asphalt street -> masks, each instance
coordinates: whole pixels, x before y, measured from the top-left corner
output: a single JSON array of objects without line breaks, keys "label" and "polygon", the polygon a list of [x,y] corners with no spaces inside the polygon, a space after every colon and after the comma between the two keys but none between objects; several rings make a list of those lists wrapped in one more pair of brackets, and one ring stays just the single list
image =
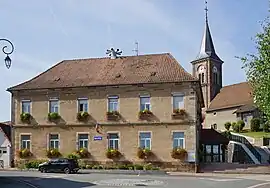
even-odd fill
[{"label": "asphalt street", "polygon": [[65,174],[47,173],[45,174],[37,172],[6,171],[0,171],[0,188],[9,188],[13,187],[20,188],[57,188],[61,187],[68,188],[91,188],[100,187],[104,188],[115,187],[129,187],[133,186],[146,187],[153,187],[157,188],[161,187],[172,188],[229,188],[227,187],[236,188],[270,188],[270,176],[266,176],[256,179],[256,175],[252,176],[239,176],[237,179],[237,175],[226,176],[222,177],[222,176],[217,177],[213,176],[209,177],[181,176],[159,175],[134,175],[100,174],[85,173],[79,174]]}]

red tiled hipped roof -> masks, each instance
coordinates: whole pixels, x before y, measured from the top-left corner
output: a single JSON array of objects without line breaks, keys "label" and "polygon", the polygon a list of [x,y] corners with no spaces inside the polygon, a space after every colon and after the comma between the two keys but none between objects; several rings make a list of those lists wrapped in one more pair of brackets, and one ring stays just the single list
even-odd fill
[{"label": "red tiled hipped roof", "polygon": [[207,110],[207,111],[211,111],[215,110],[224,109],[228,108],[241,106],[247,104],[253,104],[252,89],[248,82],[244,82],[240,83],[226,86],[223,87],[217,95],[211,102],[209,107]]},{"label": "red tiled hipped roof", "polygon": [[8,89],[8,91],[16,90],[33,89],[63,88],[68,87],[100,86],[132,84],[161,83],[191,81],[197,81],[197,78],[194,77],[181,66],[172,55],[168,53],[158,54],[132,56],[125,56],[114,59],[106,58],[96,58],[73,60],[65,60],[59,63],[37,76],[30,80],[15,86]]}]

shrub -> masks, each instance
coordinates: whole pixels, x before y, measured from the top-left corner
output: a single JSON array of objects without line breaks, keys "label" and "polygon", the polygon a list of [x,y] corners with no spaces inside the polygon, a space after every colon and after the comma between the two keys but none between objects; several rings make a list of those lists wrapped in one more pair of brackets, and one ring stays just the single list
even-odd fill
[{"label": "shrub", "polygon": [[232,125],[233,131],[236,132],[240,132],[239,125],[235,122],[233,122]]},{"label": "shrub", "polygon": [[144,148],[138,148],[137,153],[138,158],[142,159],[146,159],[150,157],[152,154],[151,150],[147,148],[142,149]]},{"label": "shrub", "polygon": [[242,131],[245,126],[245,122],[243,120],[239,120],[237,123],[239,127],[239,132]]},{"label": "shrub", "polygon": [[252,118],[251,121],[251,126],[250,124],[251,128],[251,131],[256,132],[258,132],[260,129],[260,119],[258,118]]},{"label": "shrub", "polygon": [[29,149],[23,149],[18,151],[18,156],[21,158],[27,158],[32,156],[32,154]]},{"label": "shrub", "polygon": [[22,123],[25,123],[30,124],[31,120],[31,116],[30,113],[23,113],[20,115],[20,119]]},{"label": "shrub", "polygon": [[263,131],[265,132],[269,132],[269,124],[266,122],[263,126]]},{"label": "shrub", "polygon": [[106,154],[107,158],[112,159],[117,158],[121,156],[121,153],[116,149],[108,149],[106,152]]},{"label": "shrub", "polygon": [[49,149],[47,152],[47,157],[50,158],[56,158],[62,156],[58,149]]},{"label": "shrub", "polygon": [[88,120],[89,116],[90,116],[88,112],[78,112],[77,115],[77,120],[83,122]]},{"label": "shrub", "polygon": [[47,160],[31,160],[33,161],[29,161],[25,163],[25,168],[29,169],[34,168],[32,169],[37,169],[39,165],[40,164],[44,162],[47,162]]},{"label": "shrub", "polygon": [[175,114],[183,116],[187,114],[186,113],[185,109],[174,109],[173,112]]},{"label": "shrub", "polygon": [[48,120],[52,122],[52,121],[56,121],[60,119],[61,116],[56,112],[51,112],[53,113],[48,113]]},{"label": "shrub", "polygon": [[230,130],[231,124],[230,122],[226,122],[224,125],[225,128],[228,132]]},{"label": "shrub", "polygon": [[176,159],[185,160],[186,160],[188,154],[186,150],[182,148],[174,148],[171,153],[172,158]]}]

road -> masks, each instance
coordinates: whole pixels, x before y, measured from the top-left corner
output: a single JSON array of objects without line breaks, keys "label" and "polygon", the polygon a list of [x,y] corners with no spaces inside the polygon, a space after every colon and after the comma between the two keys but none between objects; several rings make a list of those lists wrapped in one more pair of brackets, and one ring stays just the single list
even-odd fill
[{"label": "road", "polygon": [[159,175],[127,175],[105,174],[92,174],[88,173],[76,174],[68,174],[70,175],[52,173],[44,174],[37,172],[6,171],[0,171],[0,188],[9,188],[13,187],[20,188],[57,188],[61,187],[68,188],[94,188],[125,187],[129,187],[134,186],[160,188],[158,187],[175,188],[244,188],[270,188],[270,176],[260,177],[256,178],[256,175],[252,176],[240,176],[236,179],[237,175],[225,176],[198,177],[192,176],[181,176]]}]

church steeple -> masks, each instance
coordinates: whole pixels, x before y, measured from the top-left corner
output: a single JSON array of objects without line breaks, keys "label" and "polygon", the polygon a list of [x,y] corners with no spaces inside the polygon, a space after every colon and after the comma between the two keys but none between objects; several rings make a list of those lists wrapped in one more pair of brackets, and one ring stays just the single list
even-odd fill
[{"label": "church steeple", "polygon": [[208,14],[207,1],[204,3],[206,4],[205,11],[205,25],[204,34],[202,39],[200,51],[196,58],[196,59],[191,62],[193,67],[193,75],[197,77],[200,81],[204,99],[204,102],[207,109],[211,102],[214,98],[219,92],[222,87],[222,66],[223,62],[218,56],[215,50],[215,49],[210,31],[209,27],[208,18]]},{"label": "church steeple", "polygon": [[211,33],[209,28],[208,19],[208,14],[207,1],[204,3],[206,4],[205,13],[205,27],[204,34],[202,40],[200,51],[197,57],[196,56],[196,60],[198,60],[206,58],[211,58],[218,61],[222,61],[218,56],[215,51],[215,49],[212,38]]}]

